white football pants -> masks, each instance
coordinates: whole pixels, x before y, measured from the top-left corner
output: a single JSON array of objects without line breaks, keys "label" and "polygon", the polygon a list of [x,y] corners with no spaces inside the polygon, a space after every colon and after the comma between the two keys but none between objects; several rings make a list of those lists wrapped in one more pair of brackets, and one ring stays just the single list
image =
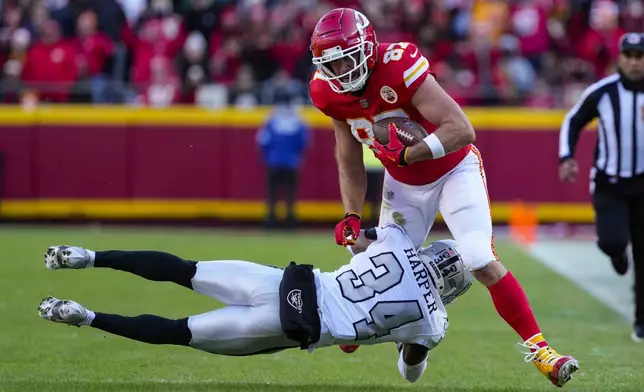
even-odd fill
[{"label": "white football pants", "polygon": [[284,270],[245,261],[224,260],[197,262],[197,271],[191,282],[195,292],[215,298],[229,306],[188,318],[188,326],[192,334],[191,347],[212,353],[224,355],[248,355],[273,352],[288,348],[299,347],[299,343],[287,338],[282,330],[279,313],[280,307],[279,288]]},{"label": "white football pants", "polygon": [[414,186],[401,183],[394,179],[387,173],[385,175],[380,220],[380,226],[393,222],[405,227],[414,245],[418,248],[424,244],[435,220],[436,214],[440,212],[457,244],[465,265],[472,270],[478,270],[497,259],[494,247],[490,207],[483,164],[480,154],[473,146],[471,152],[451,171],[433,183],[420,186]]}]

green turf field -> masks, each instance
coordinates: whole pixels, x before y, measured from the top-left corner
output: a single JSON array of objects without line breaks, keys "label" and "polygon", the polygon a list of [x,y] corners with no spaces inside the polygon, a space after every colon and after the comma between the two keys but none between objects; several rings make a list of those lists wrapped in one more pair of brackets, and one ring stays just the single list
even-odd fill
[{"label": "green turf field", "polygon": [[[43,253],[50,244],[75,244],[94,249],[151,249],[168,251],[192,259],[236,258],[284,266],[291,260],[310,263],[328,270],[347,262],[348,253],[334,245],[332,233],[289,235],[247,231],[108,229],[23,228],[3,227],[0,233],[0,391],[247,391],[396,391],[401,390],[446,391],[547,391],[556,389],[530,364],[524,363],[517,335],[497,316],[486,290],[477,284],[463,297],[449,307],[450,327],[446,339],[432,353],[427,371],[417,383],[411,385],[398,374],[395,345],[364,346],[354,354],[348,355],[333,347],[316,351],[312,354],[297,350],[256,357],[237,358],[219,357],[187,348],[152,346],[109,335],[90,328],[76,328],[43,321],[37,315],[37,304],[46,295],[73,299],[94,310],[131,315],[149,313],[170,317],[183,317],[219,306],[212,300],[171,284],[149,282],[135,276],[110,270],[50,271],[44,267]],[[557,351],[575,354],[582,368],[563,390],[576,391],[644,391],[644,346],[633,344],[629,338],[630,326],[591,298],[528,257],[523,251],[505,242],[498,242],[498,253],[525,287],[546,336]]]}]

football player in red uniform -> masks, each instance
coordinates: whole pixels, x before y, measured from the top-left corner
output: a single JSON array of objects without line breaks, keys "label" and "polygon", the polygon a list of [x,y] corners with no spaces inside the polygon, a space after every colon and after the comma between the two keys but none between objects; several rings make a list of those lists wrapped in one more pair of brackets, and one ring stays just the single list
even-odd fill
[{"label": "football player in red uniform", "polygon": [[[336,153],[342,199],[346,214],[335,230],[336,243],[351,248],[360,230],[360,221],[366,186],[361,143],[367,144],[386,168],[380,219],[381,225],[393,222],[405,227],[416,247],[420,247],[426,239],[439,210],[462,252],[463,260],[480,282],[487,287],[498,313],[520,336],[527,350],[526,361],[532,361],[541,373],[557,386],[563,386],[578,368],[578,361],[572,357],[559,355],[544,339],[521,285],[499,260],[495,252],[485,174],[480,153],[472,144],[476,139],[473,127],[461,109],[439,85],[431,72],[429,62],[412,42],[379,43],[368,19],[360,12],[346,7],[330,11],[318,21],[311,39],[313,62],[318,68],[310,84],[310,93],[313,104],[332,120],[336,139]],[[389,117],[407,117],[423,126],[429,134],[422,142],[406,148],[395,136],[395,125],[390,124],[390,142],[384,146],[374,139],[373,123]],[[355,351],[357,346],[340,347],[347,352]]]}]

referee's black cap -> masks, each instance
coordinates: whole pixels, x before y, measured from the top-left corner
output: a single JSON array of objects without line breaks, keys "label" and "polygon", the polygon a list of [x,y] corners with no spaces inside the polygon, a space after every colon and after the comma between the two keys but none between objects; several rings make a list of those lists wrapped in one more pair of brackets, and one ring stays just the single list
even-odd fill
[{"label": "referee's black cap", "polygon": [[644,52],[644,33],[629,32],[629,33],[623,34],[619,41],[619,49],[621,53],[629,51],[637,51]]}]

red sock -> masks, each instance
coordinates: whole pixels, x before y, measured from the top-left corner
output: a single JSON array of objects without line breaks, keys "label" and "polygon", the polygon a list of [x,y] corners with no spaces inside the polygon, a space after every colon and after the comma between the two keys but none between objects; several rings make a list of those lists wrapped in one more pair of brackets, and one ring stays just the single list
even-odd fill
[{"label": "red sock", "polygon": [[[531,309],[527,298],[520,284],[510,272],[507,272],[505,276],[496,283],[488,288],[497,311],[502,318],[517,332],[524,341],[529,339],[540,333],[539,327]],[[541,347],[547,345],[544,339],[543,342],[537,343]]]}]

